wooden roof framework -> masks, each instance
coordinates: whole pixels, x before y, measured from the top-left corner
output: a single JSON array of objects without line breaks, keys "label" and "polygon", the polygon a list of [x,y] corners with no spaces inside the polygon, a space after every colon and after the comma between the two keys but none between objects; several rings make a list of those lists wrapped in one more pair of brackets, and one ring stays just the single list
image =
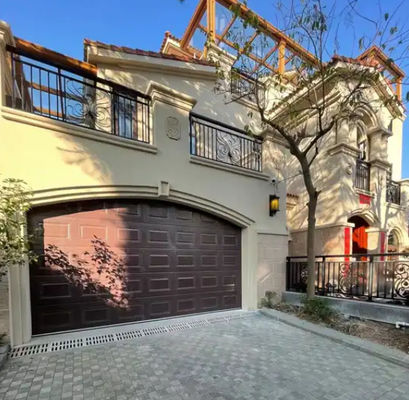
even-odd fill
[{"label": "wooden roof framework", "polygon": [[[264,35],[271,39],[274,43],[263,56],[258,55],[256,51],[251,50],[248,52],[242,47],[237,49],[229,38],[233,27],[238,18],[244,18],[250,14],[255,15],[252,11],[236,0],[200,0],[191,20],[180,42],[182,49],[187,50],[198,29],[210,40],[214,42],[218,45],[224,45],[230,50],[244,54],[255,63],[253,70],[254,73],[262,67],[271,72],[282,74],[286,73],[286,67],[295,57],[299,57],[305,63],[313,66],[317,64],[317,60],[312,54],[261,17],[257,16],[259,23],[259,29],[251,34],[246,42],[246,46],[250,46],[260,35]],[[230,15],[229,20],[219,33],[217,31],[217,11],[220,11],[220,7],[215,7],[217,5],[227,10]],[[238,16],[234,13],[230,11],[232,7],[236,7],[239,11]],[[276,54],[277,63],[272,63],[268,61]],[[206,13],[206,23],[203,21]]]},{"label": "wooden roof framework", "polygon": [[[254,66],[251,72],[255,73],[262,68],[269,73],[276,73],[283,75],[292,70],[298,61],[302,63],[297,72],[301,73],[309,66],[314,67],[318,65],[318,60],[314,55],[270,23],[253,12],[237,0],[200,0],[180,42],[181,49],[187,52],[196,47],[192,40],[198,32],[205,37],[202,41],[210,41],[234,54],[240,54],[252,61]],[[364,65],[370,65],[375,62],[377,67],[382,73],[399,100],[402,96],[402,80],[405,74],[394,63],[387,59],[386,55],[378,48],[372,48],[353,60]],[[230,38],[232,31],[238,19],[243,19],[251,15],[258,19],[258,29],[246,39],[245,45],[248,46],[255,42],[261,34],[271,40],[271,44],[264,54],[260,55],[252,48],[248,51],[242,47],[237,48]],[[222,27],[218,26],[220,21],[220,15],[216,15],[222,9],[227,10],[229,17],[227,22]],[[203,43],[203,49],[199,49],[205,56],[206,52],[206,43]],[[238,10],[237,14],[231,11],[233,7]],[[235,68],[240,69],[236,64]]]}]

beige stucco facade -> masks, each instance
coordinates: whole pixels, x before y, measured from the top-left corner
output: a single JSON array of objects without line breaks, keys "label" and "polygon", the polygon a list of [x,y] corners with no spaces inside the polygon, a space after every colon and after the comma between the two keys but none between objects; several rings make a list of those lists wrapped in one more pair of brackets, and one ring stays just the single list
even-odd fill
[{"label": "beige stucco facade", "polygon": [[[5,45],[14,44],[9,27],[4,23],[0,27],[1,94],[0,131],[0,173],[3,178],[10,177],[23,179],[33,191],[33,206],[100,198],[128,198],[161,199],[203,210],[227,220],[242,228],[242,308],[255,310],[258,301],[266,289],[284,290],[285,259],[287,255],[287,238],[285,204],[273,218],[269,216],[269,194],[275,194],[285,199],[285,184],[272,185],[273,172],[266,166],[261,173],[192,156],[189,151],[189,112],[193,111],[239,128],[246,124],[247,107],[237,103],[226,104],[225,99],[214,91],[216,76],[214,67],[185,62],[159,59],[151,57],[128,56],[118,52],[107,53],[95,49],[90,61],[97,64],[100,76],[152,96],[151,111],[151,143],[142,143],[54,120],[5,106],[5,95],[9,73]],[[28,265],[18,267],[10,265],[9,276],[0,286],[0,313],[3,329],[7,324],[4,320],[8,312],[10,317],[9,334],[13,345],[29,342],[31,338],[30,282]],[[169,118],[179,131],[181,136],[176,139],[169,134]],[[4,300],[8,291],[9,304]]]},{"label": "beige stucco facade", "polygon": [[[396,250],[403,251],[409,247],[408,226],[408,181],[401,178],[402,148],[402,132],[405,115],[404,109],[397,103],[384,105],[381,99],[384,94],[374,88],[367,90],[368,106],[357,111],[357,116],[350,120],[342,120],[324,139],[319,146],[317,158],[313,165],[314,182],[320,194],[316,214],[316,224],[315,249],[316,254],[331,255],[351,254],[353,249],[353,238],[354,224],[349,220],[359,217],[367,226],[367,252],[372,253],[385,253],[388,249],[388,238],[394,238],[394,246]],[[281,169],[281,175],[287,182],[288,199],[287,222],[290,234],[289,255],[306,256],[307,209],[308,197],[299,168],[298,163],[283,146],[276,146],[280,142],[272,138],[269,152],[286,167]],[[366,141],[366,157],[364,161],[370,168],[368,190],[360,188],[356,181],[357,171],[357,161],[360,156],[359,141]],[[400,187],[400,198],[397,202],[387,201],[387,192],[390,182],[388,176]]]}]

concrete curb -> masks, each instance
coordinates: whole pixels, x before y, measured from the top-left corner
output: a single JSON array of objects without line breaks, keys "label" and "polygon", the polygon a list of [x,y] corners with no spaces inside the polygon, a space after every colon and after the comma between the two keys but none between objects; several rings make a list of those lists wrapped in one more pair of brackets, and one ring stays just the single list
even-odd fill
[{"label": "concrete curb", "polygon": [[271,309],[264,308],[259,311],[265,316],[292,326],[345,345],[349,347],[377,357],[395,364],[409,369],[409,354],[405,354],[404,352],[375,343],[356,337],[345,334],[329,328],[306,321],[292,315]]},{"label": "concrete curb", "polygon": [[2,345],[4,346],[0,346],[0,371],[6,362],[8,357],[9,348],[9,345]]}]

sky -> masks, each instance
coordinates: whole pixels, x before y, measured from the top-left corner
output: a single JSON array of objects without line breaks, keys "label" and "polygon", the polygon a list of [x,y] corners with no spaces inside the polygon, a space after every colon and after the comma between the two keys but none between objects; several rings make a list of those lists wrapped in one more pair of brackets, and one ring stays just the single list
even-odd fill
[{"label": "sky", "polygon": [[[123,0],[18,0],[17,0],[0,0],[0,19],[10,24],[14,35],[78,59],[83,59],[83,39],[86,38],[112,44],[148,50],[158,51],[162,42],[165,31],[169,31],[177,37],[181,37],[199,0]],[[360,0],[360,9],[364,15],[377,19],[386,12],[392,13],[400,4],[399,12],[394,15],[400,26],[409,20],[409,0]],[[348,56],[356,56],[358,38],[362,32],[352,32],[348,26],[340,26],[339,35],[341,53]],[[278,0],[249,0],[248,3],[251,8],[266,19],[279,26],[280,20],[273,5]],[[409,152],[409,119],[404,125],[402,177],[409,178],[409,157],[404,156]],[[338,12],[343,13],[343,5],[347,0],[337,0]],[[355,24],[365,31],[367,25],[362,19]],[[409,67],[404,70],[409,76]],[[289,0],[280,0],[288,4]]]}]

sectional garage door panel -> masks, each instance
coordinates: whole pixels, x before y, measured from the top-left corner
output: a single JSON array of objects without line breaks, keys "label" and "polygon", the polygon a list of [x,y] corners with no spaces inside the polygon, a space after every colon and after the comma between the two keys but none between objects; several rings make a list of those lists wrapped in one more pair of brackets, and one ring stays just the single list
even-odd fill
[{"label": "sectional garage door panel", "polygon": [[241,307],[241,230],[227,222],[196,210],[164,202],[131,200],[133,201],[94,201],[34,209],[29,218],[30,228],[38,238],[34,248],[41,256],[38,262],[30,266],[33,333],[36,334],[194,313]]}]

